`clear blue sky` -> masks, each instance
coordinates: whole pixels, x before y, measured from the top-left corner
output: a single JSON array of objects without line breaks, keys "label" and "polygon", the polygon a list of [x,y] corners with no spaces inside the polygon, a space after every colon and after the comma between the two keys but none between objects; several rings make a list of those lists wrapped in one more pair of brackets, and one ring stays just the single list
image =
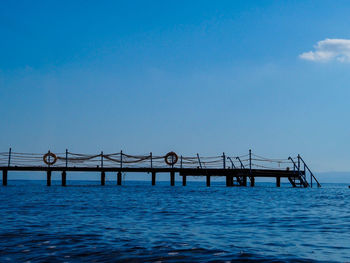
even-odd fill
[{"label": "clear blue sky", "polygon": [[1,123],[0,151],[6,151],[11,146],[15,151],[34,152],[61,152],[68,148],[74,152],[116,152],[121,149],[130,154],[154,153],[163,154],[171,150],[186,155],[216,155],[225,152],[232,155],[245,154],[250,147],[255,153],[272,157],[286,157],[301,153],[315,171],[350,171],[350,165],[350,102],[350,56],[346,40],[350,39],[350,1],[193,1],[1,1],[0,8],[0,104]]}]

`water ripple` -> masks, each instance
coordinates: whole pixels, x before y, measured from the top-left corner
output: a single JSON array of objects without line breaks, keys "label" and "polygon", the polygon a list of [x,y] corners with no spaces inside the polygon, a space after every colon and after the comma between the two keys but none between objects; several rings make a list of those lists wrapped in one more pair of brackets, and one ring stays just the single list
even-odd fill
[{"label": "water ripple", "polygon": [[0,261],[33,262],[311,262],[343,262],[350,261],[350,191],[343,185],[330,185],[320,189],[309,189],[275,188],[268,185],[252,188],[227,188],[215,181],[212,188],[207,188],[201,183],[189,182],[187,187],[171,187],[161,184],[153,187],[147,182],[127,182],[126,186],[118,187],[113,185],[99,186],[97,182],[69,182],[69,187],[63,188],[57,185],[47,188],[40,182],[11,181],[10,187],[0,187],[0,205],[1,213],[0,236]]}]

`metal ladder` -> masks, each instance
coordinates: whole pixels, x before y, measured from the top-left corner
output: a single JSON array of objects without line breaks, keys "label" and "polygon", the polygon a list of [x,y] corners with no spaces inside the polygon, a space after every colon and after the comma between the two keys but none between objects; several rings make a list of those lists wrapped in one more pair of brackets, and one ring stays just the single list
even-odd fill
[{"label": "metal ladder", "polygon": [[[317,185],[317,187],[321,187],[321,185],[316,178],[310,169],[300,155],[298,154],[297,158],[298,160],[297,165],[295,162],[292,157],[287,158],[293,163],[293,168],[294,176],[288,177],[289,182],[291,183],[293,187],[305,187],[303,188],[309,187],[313,187],[313,181],[315,181]],[[308,171],[310,175],[310,182],[308,182],[306,172]],[[301,164],[303,164],[303,170],[299,169],[301,168]]]}]

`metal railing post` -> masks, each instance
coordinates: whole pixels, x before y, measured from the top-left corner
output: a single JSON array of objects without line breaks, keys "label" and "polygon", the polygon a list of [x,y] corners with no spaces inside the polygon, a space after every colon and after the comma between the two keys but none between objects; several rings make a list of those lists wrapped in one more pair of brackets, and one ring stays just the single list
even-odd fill
[{"label": "metal railing post", "polygon": [[153,159],[152,152],[150,152],[151,168],[153,168]]},{"label": "metal railing post", "polygon": [[50,153],[51,153],[49,149],[48,154],[49,154],[48,157],[49,158],[48,163],[48,167],[50,167],[51,161],[51,157]]},{"label": "metal railing post", "polygon": [[103,151],[101,151],[101,168],[103,168],[103,160],[104,162],[103,157]]},{"label": "metal railing post", "polygon": [[9,148],[9,152],[8,161],[8,167],[10,167],[11,159],[12,148]]},{"label": "metal railing post", "polygon": [[224,151],[222,156],[223,158],[223,169],[226,169],[226,161],[225,154]]},{"label": "metal railing post", "polygon": [[252,171],[251,173],[252,164],[251,160],[252,161],[251,153],[251,149],[249,149],[249,166],[250,172],[249,170],[251,176]]}]

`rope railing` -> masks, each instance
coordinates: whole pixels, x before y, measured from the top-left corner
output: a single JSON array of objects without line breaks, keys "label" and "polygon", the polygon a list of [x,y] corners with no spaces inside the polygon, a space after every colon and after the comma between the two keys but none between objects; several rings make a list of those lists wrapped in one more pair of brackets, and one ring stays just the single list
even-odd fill
[{"label": "rope railing", "polygon": [[51,164],[45,163],[44,156],[48,153],[32,153],[14,152],[10,150],[9,152],[0,152],[0,166],[37,166],[66,167],[112,167],[135,168],[167,168],[171,167],[178,168],[227,169],[239,169],[243,168],[248,169],[273,169],[280,170],[293,169],[291,160],[285,159],[272,159],[253,154],[248,154],[237,156],[220,155],[214,156],[201,156],[197,154],[197,156],[178,156],[178,160],[172,167],[165,163],[166,155],[154,155],[150,153],[146,155],[133,155],[120,152],[107,154],[102,152],[99,154],[94,154],[74,153],[69,151],[57,153],[48,152],[55,157],[49,156],[56,160]]}]

